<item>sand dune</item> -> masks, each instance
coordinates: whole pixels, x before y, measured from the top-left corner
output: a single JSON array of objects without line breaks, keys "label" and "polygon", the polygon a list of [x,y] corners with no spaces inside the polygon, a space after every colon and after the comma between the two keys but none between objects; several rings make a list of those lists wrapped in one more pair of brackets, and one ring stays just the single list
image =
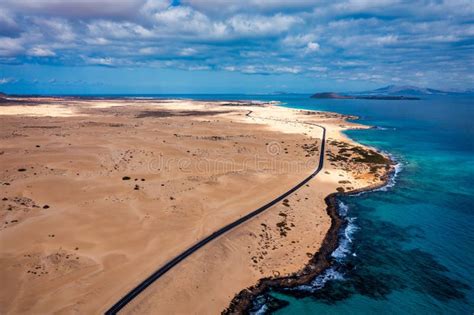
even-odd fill
[{"label": "sand dune", "polygon": [[35,98],[0,106],[0,202],[2,221],[0,232],[2,289],[0,293],[0,310],[2,314],[35,313],[97,313],[105,310],[158,267],[200,239],[274,198],[308,175],[316,167],[322,130],[302,122],[317,122],[328,129],[328,151],[325,168],[316,179],[283,202],[202,249],[154,284],[124,309],[124,313],[144,313],[207,314],[221,312],[240,290],[253,284],[262,277],[283,275],[298,271],[319,248],[330,223],[323,200],[325,196],[339,189],[351,190],[377,183],[386,170],[379,156],[345,138],[340,132],[347,128],[366,128],[346,121],[340,114],[299,111],[266,104],[172,100],[92,100],[49,98]]}]

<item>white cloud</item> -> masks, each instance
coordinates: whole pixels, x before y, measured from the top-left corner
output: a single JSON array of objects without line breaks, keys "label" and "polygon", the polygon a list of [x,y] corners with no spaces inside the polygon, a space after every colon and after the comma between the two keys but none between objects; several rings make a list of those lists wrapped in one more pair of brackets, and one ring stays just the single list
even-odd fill
[{"label": "white cloud", "polygon": [[153,47],[145,47],[140,49],[139,48],[139,53],[142,55],[152,55],[156,54],[159,50],[157,48]]},{"label": "white cloud", "polygon": [[377,37],[375,39],[375,43],[377,43],[379,45],[386,45],[393,44],[397,42],[398,42],[398,37],[394,35],[385,35],[387,36],[383,36]]},{"label": "white cloud", "polygon": [[130,38],[152,38],[154,35],[153,31],[147,29],[140,25],[134,23],[128,22],[99,21],[97,21],[87,25],[88,31],[91,37],[98,37],[102,38],[106,40],[109,38],[123,39]]},{"label": "white cloud", "polygon": [[221,37],[226,34],[227,30],[223,22],[216,21],[212,21],[205,15],[188,7],[169,7],[168,9],[158,12],[153,15],[153,21],[160,34],[165,35],[187,35],[196,34],[205,37]]},{"label": "white cloud", "polygon": [[116,62],[115,61],[113,58],[107,57],[102,57],[98,58],[92,57],[83,57],[84,61],[88,64],[95,65],[114,66]]},{"label": "white cloud", "polygon": [[268,72],[281,73],[286,73],[297,74],[301,72],[302,72],[301,68],[297,66],[271,66],[268,70],[270,71]]},{"label": "white cloud", "polygon": [[255,36],[260,35],[268,35],[281,33],[287,31],[296,24],[302,22],[301,18],[293,16],[280,14],[276,14],[276,15],[268,17],[269,16],[260,16],[238,15],[232,17],[228,22],[229,26],[238,34]]},{"label": "white cloud", "polygon": [[316,52],[320,50],[320,44],[314,40],[318,37],[314,34],[301,34],[295,35],[286,36],[281,42],[284,47],[288,47],[292,49],[296,50],[297,53],[308,54]]},{"label": "white cloud", "polygon": [[98,37],[96,38],[86,38],[84,39],[85,43],[92,45],[105,45],[110,44],[110,41],[102,37]]},{"label": "white cloud", "polygon": [[49,38],[53,38],[59,41],[65,42],[69,42],[75,40],[76,36],[71,26],[68,21],[62,19],[40,18],[33,18],[33,21],[37,27],[39,27],[43,35],[47,35]]},{"label": "white cloud", "polygon": [[193,48],[183,48],[185,49],[181,49],[179,53],[180,56],[191,56],[197,54],[197,50]]},{"label": "white cloud", "polygon": [[344,35],[336,35],[330,38],[329,37],[329,42],[336,47],[344,48],[350,50],[354,51],[357,49],[363,49],[363,48],[371,50],[380,46],[390,45],[394,44],[399,43],[398,36],[394,35],[390,35],[380,36],[376,34],[352,34],[348,33]]},{"label": "white cloud", "polygon": [[254,15],[235,15],[226,20],[212,19],[206,15],[190,7],[176,6],[171,6],[157,11],[148,17],[146,25],[141,25],[134,22],[121,22],[106,20],[94,21],[87,24],[87,29],[90,37],[99,37],[107,39],[123,39],[127,38],[154,39],[178,39],[190,41],[231,40],[242,38],[251,38],[272,35],[276,35],[288,31],[297,24],[302,23],[302,19],[295,16],[280,14],[270,16]]},{"label": "white cloud", "polygon": [[328,71],[328,68],[327,67],[319,66],[311,66],[313,67],[309,67],[308,70],[316,72],[324,72]]},{"label": "white cloud", "polygon": [[286,46],[304,46],[313,41],[316,39],[316,35],[312,34],[299,34],[297,35],[289,35],[285,37],[282,41],[282,44]]},{"label": "white cloud", "polygon": [[309,42],[306,47],[306,51],[309,53],[319,51],[320,49],[320,45],[318,43],[314,42]]},{"label": "white cloud", "polygon": [[337,61],[333,63],[334,65],[342,67],[354,67],[367,66],[368,64],[367,62],[361,61],[346,60],[344,61]]},{"label": "white cloud", "polygon": [[141,12],[145,14],[155,13],[155,12],[163,10],[169,7],[172,1],[168,0],[147,0],[143,6],[141,8]]},{"label": "white cloud", "polygon": [[193,71],[201,71],[210,70],[210,67],[208,66],[192,66],[188,67],[188,70]]},{"label": "white cloud", "polygon": [[18,38],[0,37],[0,56],[5,57],[18,55],[24,51],[24,48],[21,42],[21,40],[22,39]]},{"label": "white cloud", "polygon": [[[355,80],[382,80],[381,78],[359,74],[365,71],[371,75],[377,75],[385,71],[402,80],[416,77],[416,71],[423,71],[425,78],[440,78],[439,72],[466,82],[473,64],[471,48],[474,28],[471,17],[474,12],[473,0],[425,1],[383,0],[379,1],[363,0],[318,1],[310,0],[243,0],[239,1],[219,0],[181,0],[179,6],[167,0],[0,0],[0,64],[33,62],[75,65],[91,64],[108,66],[161,67],[194,70],[205,68],[258,74],[297,73],[309,72],[314,77],[345,78],[349,76]],[[51,58],[22,58],[25,56],[46,57]]]},{"label": "white cloud", "polygon": [[284,10],[292,11],[309,10],[316,6],[318,4],[313,0],[294,0],[290,1],[286,0],[241,0],[237,1],[221,0],[181,0],[182,4],[188,5],[201,11],[213,14],[230,14],[238,12],[258,11],[267,12],[278,12]]},{"label": "white cloud", "polygon": [[350,0],[348,1],[343,1],[342,3],[338,3],[334,5],[336,9],[338,9],[345,13],[354,12],[367,11],[375,9],[383,9],[394,5],[402,3],[400,0],[379,0],[375,1],[371,0]]},{"label": "white cloud", "polygon": [[53,51],[47,48],[41,47],[34,47],[30,49],[29,49],[27,53],[28,55],[38,57],[51,57],[56,55]]},{"label": "white cloud", "polygon": [[63,0],[2,0],[2,5],[18,12],[25,14],[34,14],[52,16],[57,16],[73,18],[121,18],[134,16],[139,9],[146,2],[143,0],[123,0],[119,1],[113,0],[71,0],[67,1]]}]

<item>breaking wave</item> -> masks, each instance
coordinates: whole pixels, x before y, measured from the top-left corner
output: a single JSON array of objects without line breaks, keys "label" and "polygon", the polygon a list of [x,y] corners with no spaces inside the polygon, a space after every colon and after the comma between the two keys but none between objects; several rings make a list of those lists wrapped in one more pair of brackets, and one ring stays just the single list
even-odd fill
[{"label": "breaking wave", "polygon": [[[356,256],[356,253],[352,251],[352,246],[354,234],[359,228],[356,224],[356,217],[349,217],[349,206],[341,201],[338,201],[338,213],[340,217],[345,219],[346,221],[345,227],[339,232],[340,238],[338,247],[333,252],[331,255],[335,261],[335,264],[319,275],[308,284],[298,286],[294,288],[287,288],[286,291],[300,291],[312,293],[323,288],[328,281],[335,280],[344,280],[344,263],[346,258],[350,255]],[[386,191],[395,185],[398,174],[402,171],[402,163],[398,161],[391,155],[386,153],[395,163],[394,170],[384,186],[371,190],[361,192],[352,196],[358,196],[367,192],[376,191]],[[254,302],[254,307],[251,313],[256,315],[265,314],[268,312],[268,301],[264,298],[257,298]]]}]

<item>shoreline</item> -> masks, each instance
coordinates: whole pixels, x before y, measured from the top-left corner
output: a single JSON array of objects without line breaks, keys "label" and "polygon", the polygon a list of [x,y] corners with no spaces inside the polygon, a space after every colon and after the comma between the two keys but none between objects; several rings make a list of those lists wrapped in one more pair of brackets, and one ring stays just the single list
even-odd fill
[{"label": "shoreline", "polygon": [[[330,194],[320,197],[324,207],[317,207],[323,211],[329,221],[328,228],[321,238],[319,250],[306,254],[311,258],[310,263],[302,262],[291,272],[282,277],[280,272],[274,271],[268,276],[259,277],[249,286],[239,286],[234,292],[234,297],[229,296],[229,300],[218,311],[224,314],[237,313],[246,313],[252,306],[254,299],[271,287],[294,287],[311,281],[317,276],[322,273],[332,264],[331,255],[339,245],[339,232],[345,221],[338,214],[337,201],[335,197],[341,195],[340,190],[344,191],[343,187],[335,187]],[[283,111],[293,112],[295,120],[281,119],[275,119],[275,117],[252,117],[252,122],[273,121],[268,125],[278,131],[278,124],[313,125],[304,119],[302,115],[321,115],[329,119],[336,117],[341,120],[333,131],[333,137],[349,145],[363,150],[370,155],[374,153],[385,160],[383,164],[384,171],[379,178],[375,177],[379,182],[375,185],[369,183],[355,188],[349,187],[349,194],[356,194],[362,191],[371,190],[386,185],[391,169],[392,161],[383,153],[378,152],[375,148],[360,144],[345,135],[340,131],[350,129],[367,129],[371,127],[352,122],[360,118],[356,116],[323,111],[292,108],[284,106],[274,102],[264,102],[262,107],[266,108],[275,106]],[[137,299],[128,309],[130,314],[151,312],[153,303],[145,302],[152,296],[158,296],[158,283],[148,296]],[[340,161],[332,157],[329,149],[328,154],[323,155],[328,165],[331,170],[338,169],[333,162]],[[360,164],[369,163],[381,164],[379,162],[370,160],[366,156]],[[325,142],[338,148],[338,141],[329,139]],[[302,134],[301,128],[293,131],[298,134]],[[252,110],[244,115],[248,118]],[[338,181],[347,184],[348,180]],[[187,267],[178,268],[178,272]],[[242,105],[248,105],[246,101]],[[267,224],[261,224],[266,228]],[[174,305],[179,302],[174,301]],[[329,122],[325,121],[323,125]]]},{"label": "shoreline", "polygon": [[[287,289],[309,284],[317,277],[321,275],[327,270],[334,265],[334,257],[331,256],[340,244],[340,232],[344,228],[346,221],[345,217],[342,217],[339,212],[339,197],[348,196],[354,196],[382,189],[391,183],[389,182],[398,174],[397,167],[399,165],[390,154],[382,152],[389,160],[389,170],[383,175],[381,183],[346,192],[335,192],[328,195],[324,198],[327,214],[331,219],[331,224],[329,229],[325,236],[320,249],[315,253],[311,259],[301,270],[286,277],[266,278],[260,279],[256,285],[244,289],[237,294],[232,300],[228,307],[222,311],[222,315],[248,313],[249,309],[253,306],[253,302],[260,296],[266,293],[272,288],[283,289]],[[320,111],[304,109],[305,111],[324,112]],[[357,120],[358,118],[350,120]],[[371,129],[377,127],[373,126]]]},{"label": "shoreline", "polygon": [[[8,256],[3,264],[12,271],[10,278],[12,289],[18,281],[35,281],[35,287],[19,287],[9,293],[17,301],[8,303],[6,294],[2,303],[11,310],[66,311],[78,307],[84,311],[105,310],[143,279],[181,251],[225,224],[246,215],[248,210],[265,204],[307,177],[320,153],[324,152],[324,170],[312,181],[268,211],[222,237],[179,264],[172,274],[153,284],[128,306],[125,313],[151,313],[158,308],[166,312],[221,313],[242,289],[257,285],[261,279],[288,278],[293,275],[310,276],[330,263],[331,246],[338,242],[337,231],[345,222],[337,217],[337,204],[328,197],[337,191],[353,191],[380,182],[389,169],[389,159],[372,148],[357,143],[343,134],[342,130],[370,128],[351,121],[358,117],[328,112],[290,108],[275,102],[239,101],[125,100],[73,100],[57,98],[40,100],[28,99],[2,107],[3,132],[5,147],[4,181],[12,185],[2,186],[7,197],[3,203],[6,211],[9,206],[25,211],[6,212],[12,224],[4,227],[3,240],[12,247],[4,249]],[[51,299],[40,302],[29,297],[41,293],[53,277],[58,284],[49,290]],[[99,276],[85,286],[70,286],[70,278],[85,279],[100,270]],[[116,229],[129,231],[133,237],[117,245],[114,237]],[[328,129],[327,150],[320,149],[322,135],[318,123]],[[27,148],[32,162],[26,164],[15,157]],[[103,207],[115,210],[114,225],[103,227],[110,219]],[[103,298],[90,300],[88,292],[101,289]],[[18,243],[12,241],[26,235],[39,241]],[[78,239],[69,226],[89,231]],[[33,202],[44,204],[60,211],[40,210]],[[92,185],[104,188],[98,193],[82,189]],[[19,196],[31,200],[32,205],[21,206]],[[31,275],[31,266],[42,268],[42,273]],[[63,198],[74,189],[81,189],[81,194]],[[312,260],[315,270],[301,271]],[[201,161],[208,161],[213,168],[200,168]],[[191,162],[183,170],[175,161]],[[45,181],[54,189],[45,192],[42,188]],[[64,289],[59,296],[51,293],[62,285]],[[177,234],[184,239],[177,244],[171,236]],[[67,154],[71,147],[78,153],[73,157]],[[223,282],[233,284],[217,290]],[[156,254],[156,248],[163,249],[161,254]],[[220,198],[222,193],[232,198]],[[221,167],[221,161],[229,162]],[[68,261],[73,256],[74,264]],[[57,261],[53,257],[64,257]]]}]

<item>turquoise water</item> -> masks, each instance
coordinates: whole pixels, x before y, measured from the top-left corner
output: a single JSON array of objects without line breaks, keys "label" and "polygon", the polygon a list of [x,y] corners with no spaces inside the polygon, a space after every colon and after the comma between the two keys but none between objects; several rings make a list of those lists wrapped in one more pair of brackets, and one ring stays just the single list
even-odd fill
[{"label": "turquoise water", "polygon": [[337,279],[327,281],[322,289],[278,293],[272,293],[273,297],[290,303],[274,313],[283,314],[474,314],[474,188],[473,182],[474,168],[474,104],[473,99],[458,97],[432,97],[419,101],[311,100],[294,98],[286,98],[287,106],[310,109],[317,109],[359,115],[362,123],[382,127],[375,130],[349,131],[348,135],[357,141],[374,146],[392,154],[402,164],[402,171],[398,174],[395,185],[385,191],[373,192],[353,197],[346,197],[342,202],[349,207],[347,216],[353,223],[349,254],[336,265]]},{"label": "turquoise water", "polygon": [[274,96],[253,95],[203,96],[193,96],[193,98],[211,98],[279,100],[291,107],[332,111],[360,116],[360,122],[381,127],[377,129],[346,132],[353,139],[389,152],[401,163],[402,168],[393,187],[353,197],[344,197],[342,206],[347,208],[347,218],[351,223],[346,231],[349,237],[345,242],[348,252],[335,258],[336,265],[327,276],[335,279],[324,282],[320,277],[310,286],[294,291],[272,292],[271,296],[278,299],[284,307],[273,313],[282,314],[474,314],[474,308],[474,173],[474,103],[472,98],[439,96],[426,98],[420,101],[317,100],[309,99],[307,95]]}]

